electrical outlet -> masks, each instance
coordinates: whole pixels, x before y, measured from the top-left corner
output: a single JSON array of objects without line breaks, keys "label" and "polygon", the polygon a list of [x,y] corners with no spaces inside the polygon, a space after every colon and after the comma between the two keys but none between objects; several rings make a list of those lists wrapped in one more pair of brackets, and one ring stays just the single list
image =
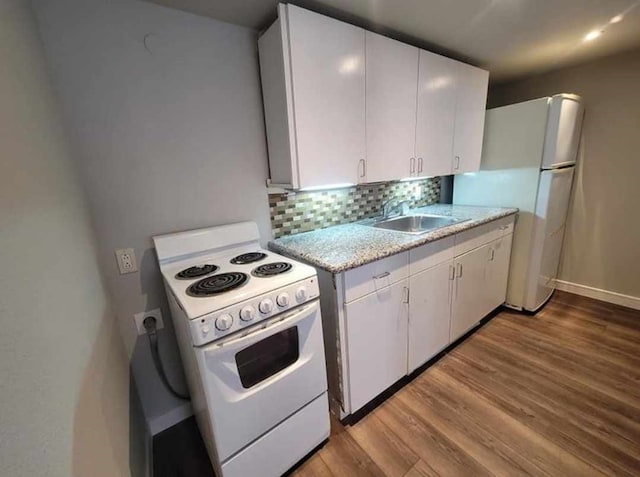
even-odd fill
[{"label": "electrical outlet", "polygon": [[136,272],[138,271],[134,249],[132,248],[128,248],[126,249],[119,249],[115,251],[115,253],[120,273],[121,274],[126,274]]},{"label": "electrical outlet", "polygon": [[138,335],[142,335],[146,334],[146,330],[143,324],[145,317],[152,316],[156,318],[156,329],[158,330],[164,328],[164,324],[160,308],[152,310],[138,313],[134,314],[134,320],[138,331]]}]

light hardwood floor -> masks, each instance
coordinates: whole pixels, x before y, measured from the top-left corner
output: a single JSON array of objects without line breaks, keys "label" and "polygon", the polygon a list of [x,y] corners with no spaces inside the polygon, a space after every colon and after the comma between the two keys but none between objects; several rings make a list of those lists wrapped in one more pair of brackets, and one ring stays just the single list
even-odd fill
[{"label": "light hardwood floor", "polygon": [[414,477],[427,476],[526,475],[581,476],[599,475],[640,476],[640,312],[557,291],[545,308],[534,316],[502,311],[465,341],[355,424],[347,427],[335,421],[329,442],[295,471],[294,476],[401,476]]}]

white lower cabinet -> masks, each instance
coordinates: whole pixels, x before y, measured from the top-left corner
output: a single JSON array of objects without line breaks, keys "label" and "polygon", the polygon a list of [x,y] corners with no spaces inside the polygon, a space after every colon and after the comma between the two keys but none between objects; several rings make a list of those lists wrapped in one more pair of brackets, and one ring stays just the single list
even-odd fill
[{"label": "white lower cabinet", "polygon": [[508,279],[513,234],[510,233],[496,240],[491,243],[491,250],[488,268],[486,284],[487,288],[486,292],[487,302],[485,309],[486,313],[490,312],[505,302]]},{"label": "white lower cabinet", "polygon": [[418,273],[409,278],[410,297],[409,302],[408,353],[408,373],[412,372],[446,347],[449,343],[450,314],[453,267],[453,262],[449,260],[438,265]]},{"label": "white lower cabinet", "polygon": [[452,343],[477,323],[484,315],[487,301],[485,289],[487,266],[490,255],[490,245],[487,244],[454,258],[455,269],[454,292],[453,291],[450,337]]},{"label": "white lower cabinet", "polygon": [[416,370],[476,325],[489,313],[505,301],[513,230],[513,218],[509,217],[480,226],[362,266],[321,280],[321,295],[325,297],[322,311],[324,327],[337,327],[338,332],[326,334],[337,338],[325,343],[327,359],[335,362],[330,368],[330,390],[332,409],[342,418],[357,411],[404,376]]},{"label": "white lower cabinet", "polygon": [[404,279],[389,286],[385,287],[345,305],[345,317],[348,352],[348,363],[351,412],[356,411],[395,382],[407,374],[408,280]]},{"label": "white lower cabinet", "polygon": [[505,302],[512,241],[513,234],[509,233],[501,237],[455,258],[455,276],[453,287],[450,340],[452,342],[461,337],[489,313]]}]

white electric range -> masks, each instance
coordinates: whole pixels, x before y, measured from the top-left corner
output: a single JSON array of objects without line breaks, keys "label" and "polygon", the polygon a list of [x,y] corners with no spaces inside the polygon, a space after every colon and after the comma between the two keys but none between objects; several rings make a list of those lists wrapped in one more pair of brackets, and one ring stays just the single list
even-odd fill
[{"label": "white electric range", "polygon": [[260,248],[257,225],[252,221],[153,237],[167,294],[197,422],[217,474],[226,477],[258,475],[267,477],[280,475],[329,437],[327,388],[318,283],[315,270],[309,266]]}]

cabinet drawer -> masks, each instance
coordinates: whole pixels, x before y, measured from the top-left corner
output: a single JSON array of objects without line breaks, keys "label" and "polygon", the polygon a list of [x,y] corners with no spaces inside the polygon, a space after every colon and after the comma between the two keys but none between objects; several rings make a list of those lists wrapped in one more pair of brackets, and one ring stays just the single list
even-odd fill
[{"label": "cabinet drawer", "polygon": [[455,240],[454,235],[422,246],[409,251],[409,274],[413,275],[419,272],[427,269],[453,258],[454,254],[454,246]]},{"label": "cabinet drawer", "polygon": [[499,225],[499,230],[501,231],[501,235],[504,236],[514,232],[515,222],[515,214],[510,216],[506,217],[497,221]]},{"label": "cabinet drawer", "polygon": [[396,282],[408,276],[408,252],[403,252],[345,272],[344,276],[345,290],[345,302],[350,302],[358,298]]},{"label": "cabinet drawer", "polygon": [[498,220],[461,232],[455,236],[455,257],[459,256],[485,244],[497,239],[501,237],[503,232],[500,228],[501,225],[499,220]]}]

